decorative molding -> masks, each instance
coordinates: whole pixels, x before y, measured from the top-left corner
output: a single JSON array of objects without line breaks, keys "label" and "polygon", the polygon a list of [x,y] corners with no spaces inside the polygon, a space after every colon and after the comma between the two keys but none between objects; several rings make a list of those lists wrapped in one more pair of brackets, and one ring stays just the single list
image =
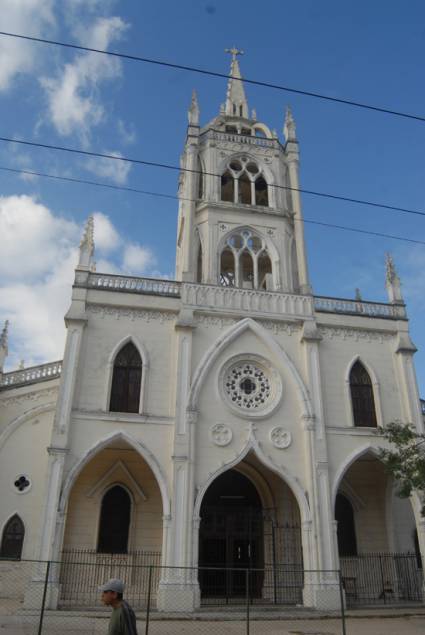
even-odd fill
[{"label": "decorative molding", "polygon": [[233,437],[233,433],[230,427],[223,424],[216,424],[210,428],[210,437],[213,443],[218,446],[226,446],[230,444]]},{"label": "decorative molding", "polygon": [[258,323],[268,330],[270,330],[276,335],[284,333],[290,336],[294,333],[300,331],[302,327],[301,323],[292,322],[285,322],[269,320],[257,320]]},{"label": "decorative molding", "polygon": [[108,481],[117,470],[122,470],[129,480],[131,485],[134,490],[143,501],[148,500],[142,489],[126,466],[122,460],[118,460],[101,476],[87,493],[86,496],[89,498],[93,497],[102,487],[106,485]]},{"label": "decorative molding", "polygon": [[206,327],[213,326],[219,326],[221,330],[221,328],[227,327],[232,325],[239,321],[237,318],[233,319],[233,318],[214,316],[206,314],[196,314],[194,318],[195,323],[201,324]]},{"label": "decorative molding", "polygon": [[273,446],[279,449],[285,449],[289,447],[292,441],[292,437],[290,431],[285,430],[282,426],[278,426],[271,429],[269,435],[270,441],[272,442]]},{"label": "decorative molding", "polygon": [[72,412],[72,417],[73,419],[89,421],[110,421],[123,423],[138,424],[167,425],[174,425],[174,418],[164,416],[160,416],[148,414],[129,413],[107,412],[100,410],[89,410],[79,409]]},{"label": "decorative molding", "polygon": [[381,343],[385,341],[389,341],[394,339],[395,333],[384,332],[344,327],[335,327],[325,326],[327,327],[320,326],[318,330],[321,336],[330,340],[335,338],[346,339],[355,339],[356,342],[361,340],[369,342],[373,341]]},{"label": "decorative molding", "polygon": [[87,304],[87,312],[99,316],[102,320],[106,317],[112,317],[118,320],[122,318],[130,319],[132,321],[139,320],[143,320],[147,322],[158,321],[162,324],[162,323],[176,319],[177,315],[177,312],[171,311],[161,311],[153,309],[139,309],[97,304]]},{"label": "decorative molding", "polygon": [[50,397],[53,395],[58,396],[58,387],[54,387],[46,390],[40,390],[36,391],[28,392],[24,394],[11,397],[4,398],[0,398],[0,406],[9,406],[19,404],[28,401],[37,401],[45,397]]}]

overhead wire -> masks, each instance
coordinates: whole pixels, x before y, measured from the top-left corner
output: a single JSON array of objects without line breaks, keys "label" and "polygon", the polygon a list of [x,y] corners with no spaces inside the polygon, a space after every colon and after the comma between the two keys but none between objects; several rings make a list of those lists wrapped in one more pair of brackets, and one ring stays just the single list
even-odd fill
[{"label": "overhead wire", "polygon": [[[149,191],[131,187],[110,184],[84,179],[62,176],[22,169],[0,166],[0,171],[48,178],[61,181],[107,188],[115,190],[122,191],[175,200],[183,200],[197,203],[197,199],[185,197],[158,192]],[[304,217],[302,218],[294,218],[295,221],[331,228],[357,233],[376,236],[406,242],[425,245],[425,241],[379,232],[341,225],[310,219]]]},{"label": "overhead wire", "polygon": [[[163,163],[127,157],[115,154],[100,153],[86,150],[36,142],[20,139],[9,138],[0,136],[0,141],[5,142],[75,154],[97,158],[107,159],[151,167],[165,169],[178,172],[185,172],[221,178],[221,174],[214,173]],[[367,206],[416,215],[425,216],[425,211],[416,210],[377,202],[343,196],[284,185],[273,184],[269,184],[269,187],[289,191],[293,191],[318,197],[331,199],[354,204]]]},{"label": "overhead wire", "polygon": [[[114,51],[100,49],[49,39],[3,31],[0,31],[0,36],[15,38],[72,49],[116,57],[128,60],[140,62],[219,78],[240,80],[240,78],[223,73],[186,65]],[[244,83],[277,90],[326,101],[394,116],[418,121],[425,122],[425,116],[409,113],[375,105],[344,98],[340,98],[312,91],[304,90],[279,84],[247,78],[243,78]]]}]

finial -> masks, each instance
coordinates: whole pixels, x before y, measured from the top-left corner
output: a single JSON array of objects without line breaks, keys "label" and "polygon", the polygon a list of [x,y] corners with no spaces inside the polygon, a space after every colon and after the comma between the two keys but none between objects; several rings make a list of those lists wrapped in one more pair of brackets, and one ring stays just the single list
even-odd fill
[{"label": "finial", "polygon": [[355,288],[355,300],[358,301],[362,301],[362,299],[361,292],[359,288]]},{"label": "finial", "polygon": [[193,90],[192,93],[191,105],[188,111],[188,120],[190,125],[199,126],[199,107],[197,98],[197,94],[195,90]]},{"label": "finial", "polygon": [[292,114],[291,107],[287,106],[283,131],[286,141],[286,142],[291,141],[296,141],[296,128],[295,121]]},{"label": "finial", "polygon": [[257,116],[256,109],[252,109],[251,116],[252,120],[256,121],[257,120]]},{"label": "finial", "polygon": [[1,333],[0,338],[0,347],[7,350],[8,344],[8,336],[9,320],[5,320],[4,326]]},{"label": "finial", "polygon": [[83,235],[80,244],[79,266],[85,267],[89,268],[92,262],[92,258],[94,253],[94,219],[93,215],[90,215],[87,220],[84,229]]},{"label": "finial", "polygon": [[387,252],[385,255],[386,263],[386,285],[389,298],[390,302],[395,303],[403,303],[403,299],[401,291],[401,283],[395,267],[393,257],[391,253]]},{"label": "finial", "polygon": [[237,49],[234,45],[232,48],[227,48],[226,47],[225,52],[231,54],[232,56],[232,63],[235,62],[238,55],[243,55],[245,51]]},{"label": "finial", "polygon": [[25,368],[25,360],[23,359],[21,359],[18,366],[18,370],[24,370]]}]

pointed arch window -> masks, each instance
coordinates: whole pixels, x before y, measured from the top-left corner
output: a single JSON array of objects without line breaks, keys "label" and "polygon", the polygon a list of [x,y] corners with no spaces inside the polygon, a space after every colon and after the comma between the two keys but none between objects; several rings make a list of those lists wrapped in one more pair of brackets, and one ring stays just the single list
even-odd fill
[{"label": "pointed arch window", "polygon": [[266,180],[261,170],[256,163],[246,156],[239,157],[241,158],[231,160],[227,166],[221,177],[221,201],[260,206],[269,206],[268,185]]},{"label": "pointed arch window", "polygon": [[377,423],[374,396],[372,383],[369,374],[363,364],[358,360],[353,366],[351,370],[349,379],[354,423],[355,426],[370,427],[376,427]]},{"label": "pointed arch window", "polygon": [[131,502],[129,494],[123,487],[116,485],[107,491],[103,497],[101,505],[97,552],[103,553],[127,553],[128,545],[131,510]]},{"label": "pointed arch window", "polygon": [[224,286],[235,286],[245,288],[269,290],[273,289],[272,264],[265,240],[253,230],[248,228],[241,230],[236,230],[228,236],[220,254],[220,272],[219,283]]},{"label": "pointed arch window", "polygon": [[357,544],[354,519],[354,511],[350,501],[343,494],[338,494],[336,498],[335,509],[335,519],[337,522],[337,533],[338,551],[340,556],[357,556]]},{"label": "pointed arch window", "polygon": [[203,262],[202,245],[199,238],[198,252],[197,259],[197,281],[198,283],[202,283],[203,268]]},{"label": "pointed arch window", "polygon": [[0,552],[0,557],[4,558],[17,559],[21,558],[25,532],[24,524],[18,514],[16,514],[10,518],[6,524],[3,531]]},{"label": "pointed arch window", "polygon": [[132,342],[128,342],[119,352],[116,357],[114,363],[111,389],[110,408],[110,412],[124,412],[139,413],[142,372],[142,360],[139,352]]}]

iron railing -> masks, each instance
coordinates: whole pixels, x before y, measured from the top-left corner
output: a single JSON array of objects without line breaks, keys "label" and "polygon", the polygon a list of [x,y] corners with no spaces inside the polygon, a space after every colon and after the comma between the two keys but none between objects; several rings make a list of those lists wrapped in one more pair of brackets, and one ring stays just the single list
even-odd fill
[{"label": "iron railing", "polygon": [[394,604],[422,602],[423,596],[422,590],[423,574],[420,557],[413,553],[371,553],[340,558],[341,574],[346,598],[347,606],[362,606],[370,604]]}]

